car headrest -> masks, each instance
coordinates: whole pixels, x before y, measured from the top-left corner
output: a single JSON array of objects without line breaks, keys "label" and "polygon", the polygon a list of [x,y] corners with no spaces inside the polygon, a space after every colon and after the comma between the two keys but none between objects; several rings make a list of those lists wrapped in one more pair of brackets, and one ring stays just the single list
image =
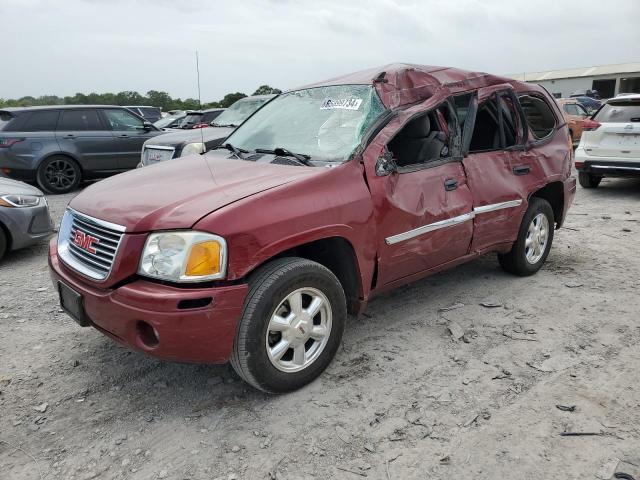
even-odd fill
[{"label": "car headrest", "polygon": [[403,133],[405,138],[421,139],[426,137],[430,134],[431,130],[430,120],[428,114],[410,121],[405,127]]}]

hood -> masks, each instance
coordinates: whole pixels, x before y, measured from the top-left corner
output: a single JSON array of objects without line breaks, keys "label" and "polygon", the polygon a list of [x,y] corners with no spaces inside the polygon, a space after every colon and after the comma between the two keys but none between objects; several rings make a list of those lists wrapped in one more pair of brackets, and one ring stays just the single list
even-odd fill
[{"label": "hood", "polygon": [[320,173],[322,168],[277,165],[230,159],[228,152],[215,152],[204,156],[198,155],[184,157],[177,161],[168,161],[124,173],[101,181],[87,188],[70,202],[70,207],[87,215],[124,226],[128,232],[144,232],[158,230],[191,228],[198,220],[212,212],[249,196]]},{"label": "hood", "polygon": [[40,190],[23,182],[14,180],[0,176],[0,195],[16,194],[21,195],[33,195],[42,196],[43,194]]},{"label": "hood", "polygon": [[176,130],[156,136],[146,141],[144,145],[159,145],[176,146],[181,144],[201,142],[204,137],[204,142],[225,138],[233,132],[234,128],[228,127],[207,127],[200,129]]}]

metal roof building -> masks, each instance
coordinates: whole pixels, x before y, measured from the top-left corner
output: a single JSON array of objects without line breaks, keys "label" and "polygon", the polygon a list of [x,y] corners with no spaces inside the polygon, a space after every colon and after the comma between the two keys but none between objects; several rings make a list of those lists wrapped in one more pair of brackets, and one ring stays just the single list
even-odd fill
[{"label": "metal roof building", "polygon": [[640,93],[640,62],[634,63],[616,64],[548,71],[513,74],[507,76],[517,80],[540,84],[546,88],[556,97],[568,97],[574,93],[590,90],[597,90],[601,98],[611,98],[620,93]]}]

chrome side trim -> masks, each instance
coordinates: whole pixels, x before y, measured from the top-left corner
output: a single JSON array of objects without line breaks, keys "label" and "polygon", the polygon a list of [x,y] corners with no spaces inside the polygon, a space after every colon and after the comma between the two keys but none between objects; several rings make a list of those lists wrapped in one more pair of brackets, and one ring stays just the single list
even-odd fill
[{"label": "chrome side trim", "polygon": [[486,205],[474,208],[474,212],[477,214],[485,213],[503,209],[516,207],[522,204],[522,199],[513,200],[498,203]]},{"label": "chrome side trim", "polygon": [[386,238],[385,241],[387,245],[392,245],[415,237],[429,232],[448,227],[462,223],[473,219],[475,216],[474,212],[468,213],[430,224],[399,234]]},{"label": "chrome side trim", "polygon": [[384,243],[391,245],[404,241],[429,232],[455,225],[471,220],[478,214],[486,213],[503,209],[516,207],[522,204],[522,199],[518,199],[499,203],[486,205],[474,208],[473,211],[468,213],[430,224],[402,233],[386,238]]},{"label": "chrome side trim", "polygon": [[615,166],[594,165],[590,165],[590,168],[594,169],[608,169],[623,170],[627,170],[640,171],[640,168],[636,167]]}]

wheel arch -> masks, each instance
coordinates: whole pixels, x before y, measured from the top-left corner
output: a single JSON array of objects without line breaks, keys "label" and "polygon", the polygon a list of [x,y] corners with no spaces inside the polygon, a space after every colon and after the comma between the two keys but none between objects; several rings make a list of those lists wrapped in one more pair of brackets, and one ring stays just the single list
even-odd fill
[{"label": "wheel arch", "polygon": [[57,151],[59,152],[53,151],[55,152],[50,152],[42,156],[38,161],[36,165],[36,170],[39,169],[43,162],[52,157],[56,156],[60,156],[67,157],[74,161],[80,170],[82,176],[84,176],[84,170],[82,165],[78,157],[70,152],[62,151]]},{"label": "wheel arch", "polygon": [[363,294],[360,270],[356,253],[352,243],[346,238],[339,236],[329,236],[300,244],[282,251],[266,259],[254,267],[249,274],[261,267],[276,259],[286,257],[298,257],[317,262],[331,271],[338,279],[344,291],[347,302],[347,309],[350,314],[357,314],[361,308]]},{"label": "wheel arch", "polygon": [[5,253],[11,251],[12,247],[13,240],[11,234],[9,230],[4,223],[0,219],[0,230],[4,235],[6,239],[7,244],[6,245],[6,249]]},{"label": "wheel arch", "polygon": [[552,208],[554,215],[554,220],[556,224],[556,228],[560,228],[563,217],[564,203],[564,187],[563,183],[558,181],[559,182],[552,182],[547,184],[543,187],[532,193],[529,198],[540,198],[548,201]]}]

